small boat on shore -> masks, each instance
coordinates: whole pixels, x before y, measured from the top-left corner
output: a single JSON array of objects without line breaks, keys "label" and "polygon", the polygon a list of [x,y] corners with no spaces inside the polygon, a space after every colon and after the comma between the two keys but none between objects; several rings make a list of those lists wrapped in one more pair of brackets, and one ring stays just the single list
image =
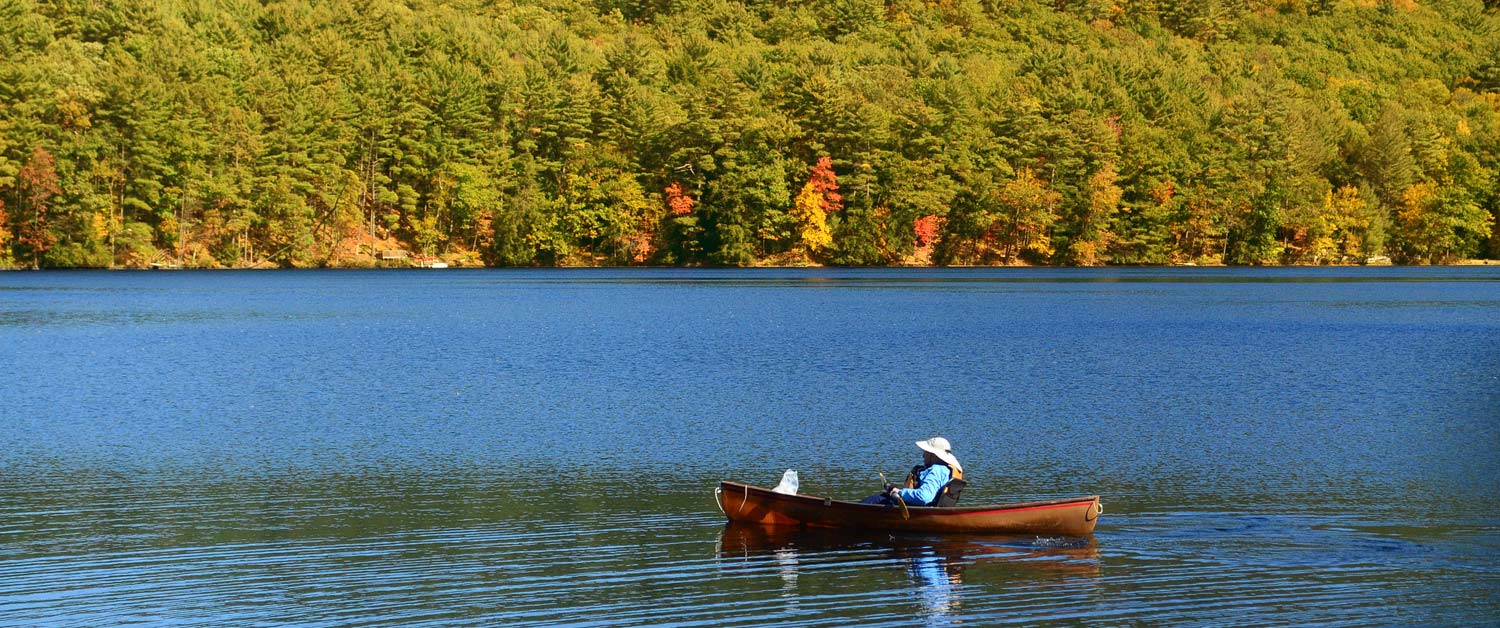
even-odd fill
[{"label": "small boat on shore", "polygon": [[944,508],[932,507],[910,507],[905,509],[805,495],[782,494],[767,489],[730,481],[722,481],[714,494],[719,507],[731,521],[765,525],[950,533],[989,534],[1024,534],[1084,536],[1092,533],[1102,508],[1098,495],[1011,504]]}]

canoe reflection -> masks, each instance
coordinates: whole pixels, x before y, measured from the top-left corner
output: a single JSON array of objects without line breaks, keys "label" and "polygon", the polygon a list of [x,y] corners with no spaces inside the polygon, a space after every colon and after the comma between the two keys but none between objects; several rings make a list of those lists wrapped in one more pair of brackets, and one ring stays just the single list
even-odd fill
[{"label": "canoe reflection", "polygon": [[1064,537],[947,535],[941,536],[838,530],[803,529],[792,527],[768,527],[751,524],[728,523],[723,530],[718,545],[718,558],[728,561],[739,559],[749,565],[765,565],[767,558],[774,561],[783,581],[783,596],[795,595],[798,573],[804,564],[838,560],[839,553],[858,552],[865,556],[872,552],[892,559],[890,564],[902,566],[919,594],[924,611],[934,616],[948,615],[959,609],[963,585],[1002,583],[1008,586],[1075,581],[1093,582],[1101,574],[1097,542],[1093,537]]}]

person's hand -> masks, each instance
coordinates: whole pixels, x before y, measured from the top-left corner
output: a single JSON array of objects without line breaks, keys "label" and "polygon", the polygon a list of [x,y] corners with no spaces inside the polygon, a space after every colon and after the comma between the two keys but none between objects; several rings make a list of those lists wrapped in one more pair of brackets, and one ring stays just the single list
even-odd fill
[{"label": "person's hand", "polygon": [[900,489],[896,487],[892,487],[888,492],[890,495],[895,496],[899,496],[899,493]]}]

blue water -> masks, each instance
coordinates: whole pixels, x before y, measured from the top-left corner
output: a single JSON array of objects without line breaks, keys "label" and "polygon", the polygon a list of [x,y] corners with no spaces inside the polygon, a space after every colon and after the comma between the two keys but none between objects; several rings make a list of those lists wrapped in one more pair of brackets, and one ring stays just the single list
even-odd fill
[{"label": "blue water", "polygon": [[[1500,267],[1290,269],[635,270],[0,273],[0,624],[22,625],[187,624],[890,625],[969,623],[1495,624],[1500,610]],[[803,493],[859,498],[920,459],[913,440],[947,436],[972,479],[964,500],[974,504],[1099,493],[1106,511],[1092,539],[813,538],[726,530],[709,494],[719,478],[773,485],[786,467],[800,470]]]}]

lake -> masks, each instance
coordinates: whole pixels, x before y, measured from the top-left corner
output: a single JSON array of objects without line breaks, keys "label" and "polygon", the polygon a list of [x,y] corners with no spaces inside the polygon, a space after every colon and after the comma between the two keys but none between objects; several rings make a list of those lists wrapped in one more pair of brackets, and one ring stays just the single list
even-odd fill
[{"label": "lake", "polygon": [[[159,625],[886,626],[974,624],[1495,625],[1500,615],[1500,267],[1286,269],[507,270],[0,273],[0,624],[35,626]],[[773,487],[786,468],[799,471],[803,493],[859,499],[921,460],[914,440],[948,437],[968,476],[965,505],[1101,494],[1105,510],[1091,538],[825,534],[727,526],[711,495],[720,478]]]}]

